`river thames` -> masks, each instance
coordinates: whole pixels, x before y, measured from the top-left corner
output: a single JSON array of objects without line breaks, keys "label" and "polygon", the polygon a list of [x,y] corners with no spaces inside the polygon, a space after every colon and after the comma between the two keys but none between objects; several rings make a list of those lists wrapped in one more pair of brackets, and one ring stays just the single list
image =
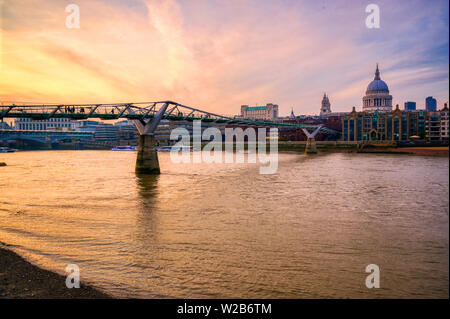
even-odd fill
[{"label": "river thames", "polygon": [[[139,177],[134,173],[136,152],[88,151],[31,151],[0,155],[0,162],[6,162],[8,166],[0,168],[0,241],[32,262],[44,268],[63,274],[68,263],[79,265],[82,280],[116,297],[167,298],[449,298],[449,157],[336,153],[316,156],[288,153],[279,155],[278,172],[272,175],[260,175],[258,164],[173,164],[168,153],[159,153],[162,175]],[[371,263],[380,267],[380,289],[369,289],[365,287],[366,267]]]}]

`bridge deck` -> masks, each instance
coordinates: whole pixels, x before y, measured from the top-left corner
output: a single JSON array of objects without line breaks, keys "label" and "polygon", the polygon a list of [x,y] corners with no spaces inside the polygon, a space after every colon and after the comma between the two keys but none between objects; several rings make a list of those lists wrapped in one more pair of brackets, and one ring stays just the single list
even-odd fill
[{"label": "bridge deck", "polygon": [[[103,120],[115,120],[119,119],[138,120],[151,119],[163,104],[168,103],[169,107],[163,117],[165,119],[175,121],[190,121],[199,120],[209,123],[227,124],[249,126],[274,127],[285,127],[306,128],[313,129],[319,126],[313,125],[294,123],[287,123],[258,120],[243,119],[224,116],[179,104],[179,103],[168,101],[161,102],[128,103],[114,104],[98,104],[54,105],[50,104],[44,105],[8,105],[0,106],[0,119],[5,118],[29,118],[33,120],[47,120],[51,118],[66,118],[74,120],[85,120],[91,118],[95,118]],[[329,134],[339,134],[339,132],[322,127],[320,131]]]}]

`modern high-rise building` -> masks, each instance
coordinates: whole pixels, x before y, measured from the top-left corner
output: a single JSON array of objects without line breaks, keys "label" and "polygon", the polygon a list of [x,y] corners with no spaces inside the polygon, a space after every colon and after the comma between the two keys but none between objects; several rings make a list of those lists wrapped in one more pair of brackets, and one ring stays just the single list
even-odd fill
[{"label": "modern high-rise building", "polygon": [[377,63],[374,80],[368,85],[365,96],[363,98],[363,111],[373,112],[376,111],[387,112],[392,111],[392,97],[389,93],[389,89],[387,85],[380,77],[380,72]]},{"label": "modern high-rise building", "polygon": [[431,96],[430,96],[426,98],[425,101],[426,110],[429,111],[436,111],[437,105],[437,101]]},{"label": "modern high-rise building", "polygon": [[416,110],[416,102],[412,102],[408,101],[409,102],[405,102],[404,106],[404,110],[407,111],[412,111]]}]

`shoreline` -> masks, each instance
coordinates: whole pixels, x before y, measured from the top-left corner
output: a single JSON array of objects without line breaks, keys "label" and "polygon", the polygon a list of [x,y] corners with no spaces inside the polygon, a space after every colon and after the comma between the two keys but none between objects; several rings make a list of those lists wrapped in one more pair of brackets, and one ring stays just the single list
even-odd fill
[{"label": "shoreline", "polygon": [[360,151],[360,153],[375,153],[394,154],[413,155],[432,156],[445,157],[449,157],[449,147],[397,147],[395,148],[374,148],[370,149],[370,148]]},{"label": "shoreline", "polygon": [[[328,143],[320,141],[317,141],[317,149],[318,153],[352,153],[375,154],[387,154],[410,155],[435,156],[442,157],[449,156],[449,146],[425,146],[421,145],[401,146],[385,145],[381,146],[377,145],[368,145],[362,149],[358,148],[356,143],[340,143],[339,141],[332,143]],[[306,142],[280,142],[278,145],[278,152],[287,153],[304,153],[306,144]],[[50,150],[53,151],[92,151],[91,149],[65,149],[63,150]],[[48,150],[37,149],[35,150],[20,150],[20,152],[45,151],[50,151]],[[0,166],[7,166],[7,162],[0,162]],[[95,151],[109,151],[109,149],[96,149]],[[248,145],[244,144],[244,149],[248,150]],[[224,144],[222,149],[225,149]],[[255,149],[258,149],[257,144]],[[234,151],[235,145],[234,144],[233,149]]]},{"label": "shoreline", "polygon": [[51,271],[43,269],[27,261],[22,257],[13,251],[7,248],[8,245],[0,244],[0,299],[111,299],[113,297],[93,287],[86,285],[81,281],[80,288],[67,288],[65,284],[66,277]]}]

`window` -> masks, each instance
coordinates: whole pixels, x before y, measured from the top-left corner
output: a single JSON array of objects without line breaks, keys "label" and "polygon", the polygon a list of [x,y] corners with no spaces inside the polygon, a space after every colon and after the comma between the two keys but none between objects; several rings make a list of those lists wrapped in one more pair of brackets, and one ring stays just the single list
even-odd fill
[{"label": "window", "polygon": [[362,139],[361,135],[362,131],[361,126],[362,126],[362,122],[361,120],[357,120],[357,140],[361,140]]},{"label": "window", "polygon": [[392,137],[392,120],[393,119],[389,118],[387,120],[387,139],[391,139]]},{"label": "window", "polygon": [[350,141],[354,141],[354,120],[350,120],[349,123],[350,140]]}]

